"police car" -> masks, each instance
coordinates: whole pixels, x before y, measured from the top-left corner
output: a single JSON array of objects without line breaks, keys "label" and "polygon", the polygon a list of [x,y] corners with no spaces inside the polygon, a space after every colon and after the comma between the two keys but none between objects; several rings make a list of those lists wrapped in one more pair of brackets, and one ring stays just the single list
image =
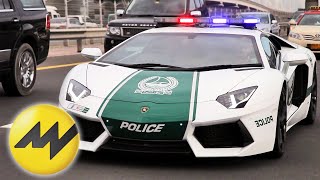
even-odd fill
[{"label": "police car", "polygon": [[[315,121],[317,100],[316,58],[310,50],[293,44],[273,34],[252,29],[252,24],[257,22],[257,19],[230,20],[221,18],[207,20],[212,23],[198,27],[171,27],[148,30],[125,41],[104,55],[97,49],[84,49],[82,53],[87,57],[98,58],[93,62],[79,65],[71,70],[64,80],[59,97],[60,106],[75,118],[81,133],[81,150],[96,152],[100,149],[109,149],[123,151],[168,153],[192,153],[197,157],[222,157],[247,156],[269,152],[272,157],[281,157],[285,150],[286,133],[295,125],[300,122],[311,124]],[[233,24],[242,25],[251,29],[235,27],[217,27],[217,24],[224,25]],[[180,22],[189,23],[201,22],[191,18],[180,18]]]}]

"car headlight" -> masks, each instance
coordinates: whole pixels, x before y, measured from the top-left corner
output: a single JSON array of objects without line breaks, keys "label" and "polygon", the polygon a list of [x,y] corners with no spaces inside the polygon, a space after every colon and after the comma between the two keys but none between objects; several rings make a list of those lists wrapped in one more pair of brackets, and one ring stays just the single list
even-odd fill
[{"label": "car headlight", "polygon": [[222,95],[217,98],[217,101],[224,106],[229,109],[234,109],[241,108],[245,107],[245,106],[252,96],[258,87],[259,86],[252,86],[254,87],[250,87],[234,91],[226,93],[227,94]]},{"label": "car headlight", "polygon": [[294,32],[290,32],[289,35],[289,37],[294,38],[300,40],[302,40],[303,39],[301,34],[295,33]]},{"label": "car headlight", "polygon": [[66,100],[72,102],[76,102],[90,95],[91,93],[91,91],[86,87],[80,83],[74,80],[70,80],[70,82],[67,91]]},{"label": "car headlight", "polygon": [[110,27],[109,25],[108,29],[108,33],[114,35],[120,35],[121,34],[120,27]]}]

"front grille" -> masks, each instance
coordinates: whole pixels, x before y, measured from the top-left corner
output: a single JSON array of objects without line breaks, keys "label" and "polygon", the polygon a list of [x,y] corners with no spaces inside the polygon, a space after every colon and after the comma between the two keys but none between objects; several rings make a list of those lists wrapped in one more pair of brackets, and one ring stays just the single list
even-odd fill
[{"label": "front grille", "polygon": [[118,138],[112,137],[109,141],[102,146],[103,149],[115,150],[120,151],[140,152],[151,153],[190,153],[192,152],[187,142],[185,141],[149,141],[133,140]]},{"label": "front grille", "polygon": [[101,123],[100,122],[90,121],[79,117],[75,117],[75,120],[78,128],[80,132],[80,137],[82,141],[85,141],[92,142],[95,140],[105,131]]},{"label": "front grille", "polygon": [[146,30],[147,30],[149,29],[134,28],[122,28],[122,36],[125,37],[130,37],[140,33]]},{"label": "front grille", "polygon": [[307,40],[313,40],[314,38],[314,36],[312,35],[303,35],[304,39]]},{"label": "front grille", "polygon": [[253,141],[252,137],[251,136],[248,131],[242,123],[243,122],[239,121],[234,123],[222,124],[210,126],[196,127],[195,130],[194,134],[195,136],[205,149],[206,148],[227,148],[244,147],[252,143]]},{"label": "front grille", "polygon": [[319,41],[320,41],[320,37],[317,33],[317,35],[313,36],[315,35],[303,35],[304,39],[306,40]]}]

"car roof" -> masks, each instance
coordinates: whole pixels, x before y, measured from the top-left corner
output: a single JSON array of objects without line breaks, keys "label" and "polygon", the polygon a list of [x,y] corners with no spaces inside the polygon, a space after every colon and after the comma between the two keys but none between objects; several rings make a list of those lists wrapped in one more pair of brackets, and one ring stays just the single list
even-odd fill
[{"label": "car roof", "polygon": [[320,14],[320,10],[309,10],[311,11],[307,11],[303,14],[308,14],[306,15],[311,14]]},{"label": "car roof", "polygon": [[155,28],[142,32],[143,33],[199,33],[218,34],[226,34],[243,35],[260,36],[262,32],[258,30],[252,30],[246,29],[239,27],[220,27],[210,28],[190,27],[165,27],[163,28]]}]

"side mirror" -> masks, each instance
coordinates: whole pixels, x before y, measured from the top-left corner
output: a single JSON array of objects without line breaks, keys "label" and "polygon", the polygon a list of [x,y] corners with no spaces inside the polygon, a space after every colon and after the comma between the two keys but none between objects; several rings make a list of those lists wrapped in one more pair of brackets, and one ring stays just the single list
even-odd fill
[{"label": "side mirror", "polygon": [[124,14],[124,10],[122,9],[120,9],[116,11],[116,15],[118,16],[122,16]]},{"label": "side mirror", "polygon": [[296,66],[301,65],[307,63],[308,59],[309,61],[309,56],[308,58],[307,54],[301,53],[293,53],[295,54],[291,54],[293,55],[289,57],[288,56],[284,57],[283,62],[288,64],[290,66]]},{"label": "side mirror", "polygon": [[272,20],[272,24],[277,24],[279,22],[276,20]]},{"label": "side mirror", "polygon": [[190,15],[193,16],[197,16],[198,17],[202,16],[202,15],[201,11],[191,11]]},{"label": "side mirror", "polygon": [[81,52],[82,56],[83,56],[91,60],[95,60],[102,56],[102,51],[98,48],[84,48]]}]

